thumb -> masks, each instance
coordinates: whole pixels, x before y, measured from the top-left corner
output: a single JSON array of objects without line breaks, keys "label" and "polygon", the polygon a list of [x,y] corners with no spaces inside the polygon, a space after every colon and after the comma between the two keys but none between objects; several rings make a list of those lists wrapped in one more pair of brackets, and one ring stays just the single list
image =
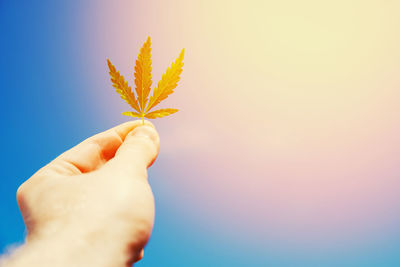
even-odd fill
[{"label": "thumb", "polygon": [[151,123],[146,121],[145,125],[138,126],[128,133],[124,141],[118,149],[114,158],[107,163],[112,172],[123,172],[129,176],[136,177],[147,177],[147,173],[146,169],[152,165],[158,154],[160,142],[158,133],[155,128]]}]

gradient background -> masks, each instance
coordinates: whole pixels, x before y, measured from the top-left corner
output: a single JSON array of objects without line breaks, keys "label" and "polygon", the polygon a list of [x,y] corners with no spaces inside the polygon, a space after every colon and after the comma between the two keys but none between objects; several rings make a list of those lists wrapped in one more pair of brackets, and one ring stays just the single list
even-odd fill
[{"label": "gradient background", "polygon": [[161,106],[181,109],[177,114],[154,122],[161,136],[160,156],[149,172],[156,199],[156,221],[153,235],[145,251],[145,258],[136,266],[288,266],[313,267],[400,266],[400,56],[400,2],[395,0],[331,1],[311,0],[249,1],[187,1],[183,0],[121,1],[21,1],[1,0],[0,5],[1,56],[0,73],[0,134],[1,140],[0,167],[1,175],[0,200],[0,249],[4,251],[24,241],[24,227],[15,199],[16,188],[42,166],[67,149],[89,136],[128,120],[119,114],[129,108],[111,88],[106,65],[107,56],[133,85],[134,60],[147,36],[152,36],[154,85],[182,48],[186,48],[184,71],[178,89]]}]

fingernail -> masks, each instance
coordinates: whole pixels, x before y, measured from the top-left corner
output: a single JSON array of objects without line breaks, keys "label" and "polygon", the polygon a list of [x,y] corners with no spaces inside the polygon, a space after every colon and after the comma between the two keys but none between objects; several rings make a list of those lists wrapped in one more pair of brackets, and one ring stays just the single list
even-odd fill
[{"label": "fingernail", "polygon": [[158,136],[153,127],[146,125],[142,126],[140,126],[135,128],[129,135],[137,137],[144,137],[149,138],[152,142],[156,143],[158,139]]},{"label": "fingernail", "polygon": [[155,128],[154,124],[147,120],[145,120],[144,123],[145,124],[140,126],[147,126],[151,127],[155,129]]}]

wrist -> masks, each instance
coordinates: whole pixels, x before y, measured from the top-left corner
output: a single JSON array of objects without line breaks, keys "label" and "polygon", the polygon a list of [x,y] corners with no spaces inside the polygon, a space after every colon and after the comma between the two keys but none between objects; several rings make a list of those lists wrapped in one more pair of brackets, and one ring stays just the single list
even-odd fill
[{"label": "wrist", "polygon": [[115,236],[107,232],[100,229],[95,229],[91,231],[81,231],[81,228],[72,227],[51,235],[43,236],[31,236],[24,245],[19,248],[6,261],[9,267],[24,266],[46,266],[61,267],[68,266],[85,267],[89,266],[108,267],[124,267],[130,265],[130,259],[129,254],[121,243],[116,242]]}]

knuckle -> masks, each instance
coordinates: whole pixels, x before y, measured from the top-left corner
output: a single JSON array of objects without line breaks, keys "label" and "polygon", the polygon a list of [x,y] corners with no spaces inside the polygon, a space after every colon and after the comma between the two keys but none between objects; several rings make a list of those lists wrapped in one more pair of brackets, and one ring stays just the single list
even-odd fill
[{"label": "knuckle", "polygon": [[25,199],[27,194],[28,194],[29,190],[29,185],[27,181],[23,183],[18,187],[16,194],[18,204],[19,203],[20,203]]},{"label": "knuckle", "polygon": [[152,231],[152,227],[153,227],[152,223],[147,220],[136,220],[135,225],[136,233],[136,240],[138,240],[141,245],[143,248],[149,239]]},{"label": "knuckle", "polygon": [[18,204],[19,203],[36,193],[42,187],[45,176],[36,174],[30,178],[22,183],[17,189],[16,195],[17,199]]}]

